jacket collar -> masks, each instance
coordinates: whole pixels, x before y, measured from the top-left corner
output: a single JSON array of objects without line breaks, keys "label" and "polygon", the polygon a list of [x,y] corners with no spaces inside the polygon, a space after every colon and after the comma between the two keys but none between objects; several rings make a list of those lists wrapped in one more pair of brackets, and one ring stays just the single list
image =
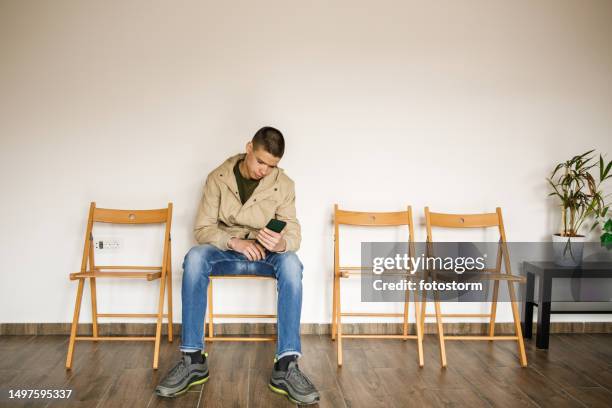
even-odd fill
[{"label": "jacket collar", "polygon": [[[230,157],[217,169],[215,177],[222,183],[227,185],[240,202],[236,179],[233,170],[236,163],[247,156],[244,152]],[[269,190],[275,185],[282,171],[279,167],[273,169],[268,175],[261,179],[258,185],[251,196],[243,206],[243,208],[250,206],[254,201],[257,198]]]}]

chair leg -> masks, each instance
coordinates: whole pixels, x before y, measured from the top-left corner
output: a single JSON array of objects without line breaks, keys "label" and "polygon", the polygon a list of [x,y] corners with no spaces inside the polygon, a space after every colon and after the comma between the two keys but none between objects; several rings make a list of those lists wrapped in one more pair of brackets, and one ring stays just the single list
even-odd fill
[{"label": "chair leg", "polygon": [[96,338],[98,337],[98,324],[97,305],[96,278],[90,278],[91,299],[92,307],[92,327],[93,337]]},{"label": "chair leg", "polygon": [[[425,333],[426,309],[427,311],[427,302],[426,295],[427,297],[427,292],[424,288],[421,292],[421,320],[420,318],[421,330],[423,337]],[[422,278],[423,281],[426,282],[428,281],[429,275],[427,271],[425,271]]]},{"label": "chair leg", "polygon": [[415,291],[413,294],[415,312],[415,326],[417,338],[417,342],[418,356],[419,367],[424,367],[423,344],[423,335],[422,328],[420,320],[421,314],[419,307],[420,307],[418,299],[418,295]]},{"label": "chair leg", "polygon": [[213,283],[212,279],[209,280],[208,291],[208,309],[209,323],[208,321],[209,336],[210,338],[214,337],[213,313]]},{"label": "chair leg", "polygon": [[425,328],[426,310],[427,306],[426,297],[426,292],[425,289],[422,293],[421,300],[421,307],[420,312],[421,310],[420,322],[419,322],[421,326],[421,332],[424,336],[425,332]]},{"label": "chair leg", "polygon": [[337,289],[336,287],[337,292],[336,315],[337,335],[336,333],[337,339],[336,337],[337,345],[337,362],[338,366],[342,366],[343,362],[342,349],[342,331],[341,312],[340,281],[337,276]]},{"label": "chair leg", "polygon": [[408,335],[408,319],[409,311],[410,299],[409,292],[410,291],[406,290],[405,295],[404,305],[403,326],[403,330],[402,332],[404,337],[404,341],[408,341],[407,340],[406,336]]},{"label": "chair leg", "polygon": [[496,280],[494,283],[492,302],[490,311],[489,332],[489,336],[494,336],[495,330],[495,323],[496,317],[497,303],[499,287],[499,281]]},{"label": "chair leg", "polygon": [[440,304],[437,293],[434,303],[435,307],[436,320],[438,333],[439,337],[439,343],[440,351],[441,365],[443,368],[447,366],[445,347],[445,342],[443,329],[442,318],[440,308]]},{"label": "chair leg", "polygon": [[79,279],[76,299],[74,312],[72,324],[66,363],[66,369],[72,369],[72,364],[74,349],[78,326],[79,317],[85,278]]},{"label": "chair leg", "polygon": [[520,365],[523,367],[527,367],[527,360],[521,326],[521,322],[516,299],[514,287],[512,281],[507,281],[508,285],[509,292],[511,300],[511,304],[514,321],[515,328],[515,332],[517,337],[517,343],[519,354]]},{"label": "chair leg", "polygon": [[337,327],[336,326],[337,322],[336,318],[337,298],[337,277],[335,272],[334,274],[333,282],[332,299],[332,313],[331,336],[331,341],[335,340]]},{"label": "chair leg", "polygon": [[161,334],[162,323],[163,317],[163,309],[165,293],[165,288],[166,284],[167,274],[163,274],[165,275],[160,280],[160,289],[159,296],[158,311],[156,328],[155,345],[154,350],[153,369],[157,370],[158,366]]},{"label": "chair leg", "polygon": [[172,275],[169,268],[167,276],[167,295],[168,299],[167,312],[168,338],[168,342],[173,342],[173,316],[172,293]]}]

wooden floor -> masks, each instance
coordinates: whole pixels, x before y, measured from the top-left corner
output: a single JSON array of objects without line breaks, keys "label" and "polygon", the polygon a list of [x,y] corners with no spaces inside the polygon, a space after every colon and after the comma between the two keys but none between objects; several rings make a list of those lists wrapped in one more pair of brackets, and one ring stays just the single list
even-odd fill
[{"label": "wooden floor", "polygon": [[[321,391],[321,407],[366,407],[489,406],[512,407],[536,406],[547,407],[612,407],[612,335],[600,334],[559,335],[551,335],[550,351],[536,350],[534,339],[527,342],[529,365],[526,369],[519,368],[515,342],[447,342],[448,366],[447,370],[440,369],[436,336],[428,335],[425,340],[425,368],[419,369],[416,362],[416,347],[413,341],[346,339],[344,351],[345,366],[336,369],[334,344],[328,337],[303,336],[304,357],[300,361],[300,366],[311,378]],[[292,405],[283,397],[272,393],[267,387],[274,351],[273,343],[234,343],[218,342],[208,346],[211,375],[209,382],[174,400],[160,399],[153,394],[154,386],[179,357],[178,339],[172,344],[163,342],[158,372],[151,369],[152,344],[127,342],[77,343],[73,371],[65,371],[64,367],[67,345],[67,336],[0,336],[0,407],[210,407],[286,407]],[[8,400],[8,390],[17,388],[52,389],[73,389],[72,397],[67,400],[46,401],[34,400],[24,401]]]}]

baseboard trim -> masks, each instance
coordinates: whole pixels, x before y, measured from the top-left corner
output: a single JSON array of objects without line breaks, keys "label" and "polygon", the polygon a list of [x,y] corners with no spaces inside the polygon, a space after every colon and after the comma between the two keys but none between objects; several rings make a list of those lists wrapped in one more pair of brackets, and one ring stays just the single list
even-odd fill
[{"label": "baseboard trim", "polygon": [[[0,323],[0,335],[70,335],[71,323]],[[277,331],[275,323],[216,323],[214,327],[215,335],[250,335],[273,334]],[[155,323],[131,323],[99,323],[99,336],[115,335],[120,336],[148,336],[155,335]],[[612,333],[612,322],[551,322],[550,333]],[[396,334],[401,333],[402,326],[398,323],[344,323],[343,328],[343,334]],[[450,335],[457,334],[475,335],[488,333],[488,323],[444,323],[445,333]],[[312,323],[301,324],[301,334],[325,335],[330,333],[331,324],[327,323],[320,324]],[[496,323],[495,334],[512,334],[515,330],[512,322]],[[81,323],[78,331],[79,335],[92,335],[92,323]],[[427,323],[425,327],[425,334],[436,334],[436,323]],[[177,323],[174,326],[174,333],[181,335],[181,324]],[[167,333],[167,327],[165,324],[162,330],[163,335]],[[414,334],[414,325],[410,324],[410,331]],[[536,333],[536,324],[532,330]]]}]

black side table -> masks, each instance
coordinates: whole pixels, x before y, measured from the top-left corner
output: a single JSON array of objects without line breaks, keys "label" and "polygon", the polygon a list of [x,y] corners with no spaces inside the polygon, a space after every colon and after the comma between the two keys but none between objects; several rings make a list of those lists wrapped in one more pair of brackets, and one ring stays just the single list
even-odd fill
[{"label": "black side table", "polygon": [[[587,262],[578,267],[561,267],[552,262],[524,262],[523,266],[527,281],[525,287],[524,309],[522,326],[524,338],[532,338],[533,307],[538,306],[538,319],[537,324],[536,347],[540,349],[548,349],[549,344],[550,314],[612,314],[612,311],[604,310],[591,311],[587,310],[565,311],[551,311],[551,297],[552,279],[557,278],[612,278],[612,262]],[[535,278],[536,274],[539,278],[538,291],[538,303],[534,303]]]}]

